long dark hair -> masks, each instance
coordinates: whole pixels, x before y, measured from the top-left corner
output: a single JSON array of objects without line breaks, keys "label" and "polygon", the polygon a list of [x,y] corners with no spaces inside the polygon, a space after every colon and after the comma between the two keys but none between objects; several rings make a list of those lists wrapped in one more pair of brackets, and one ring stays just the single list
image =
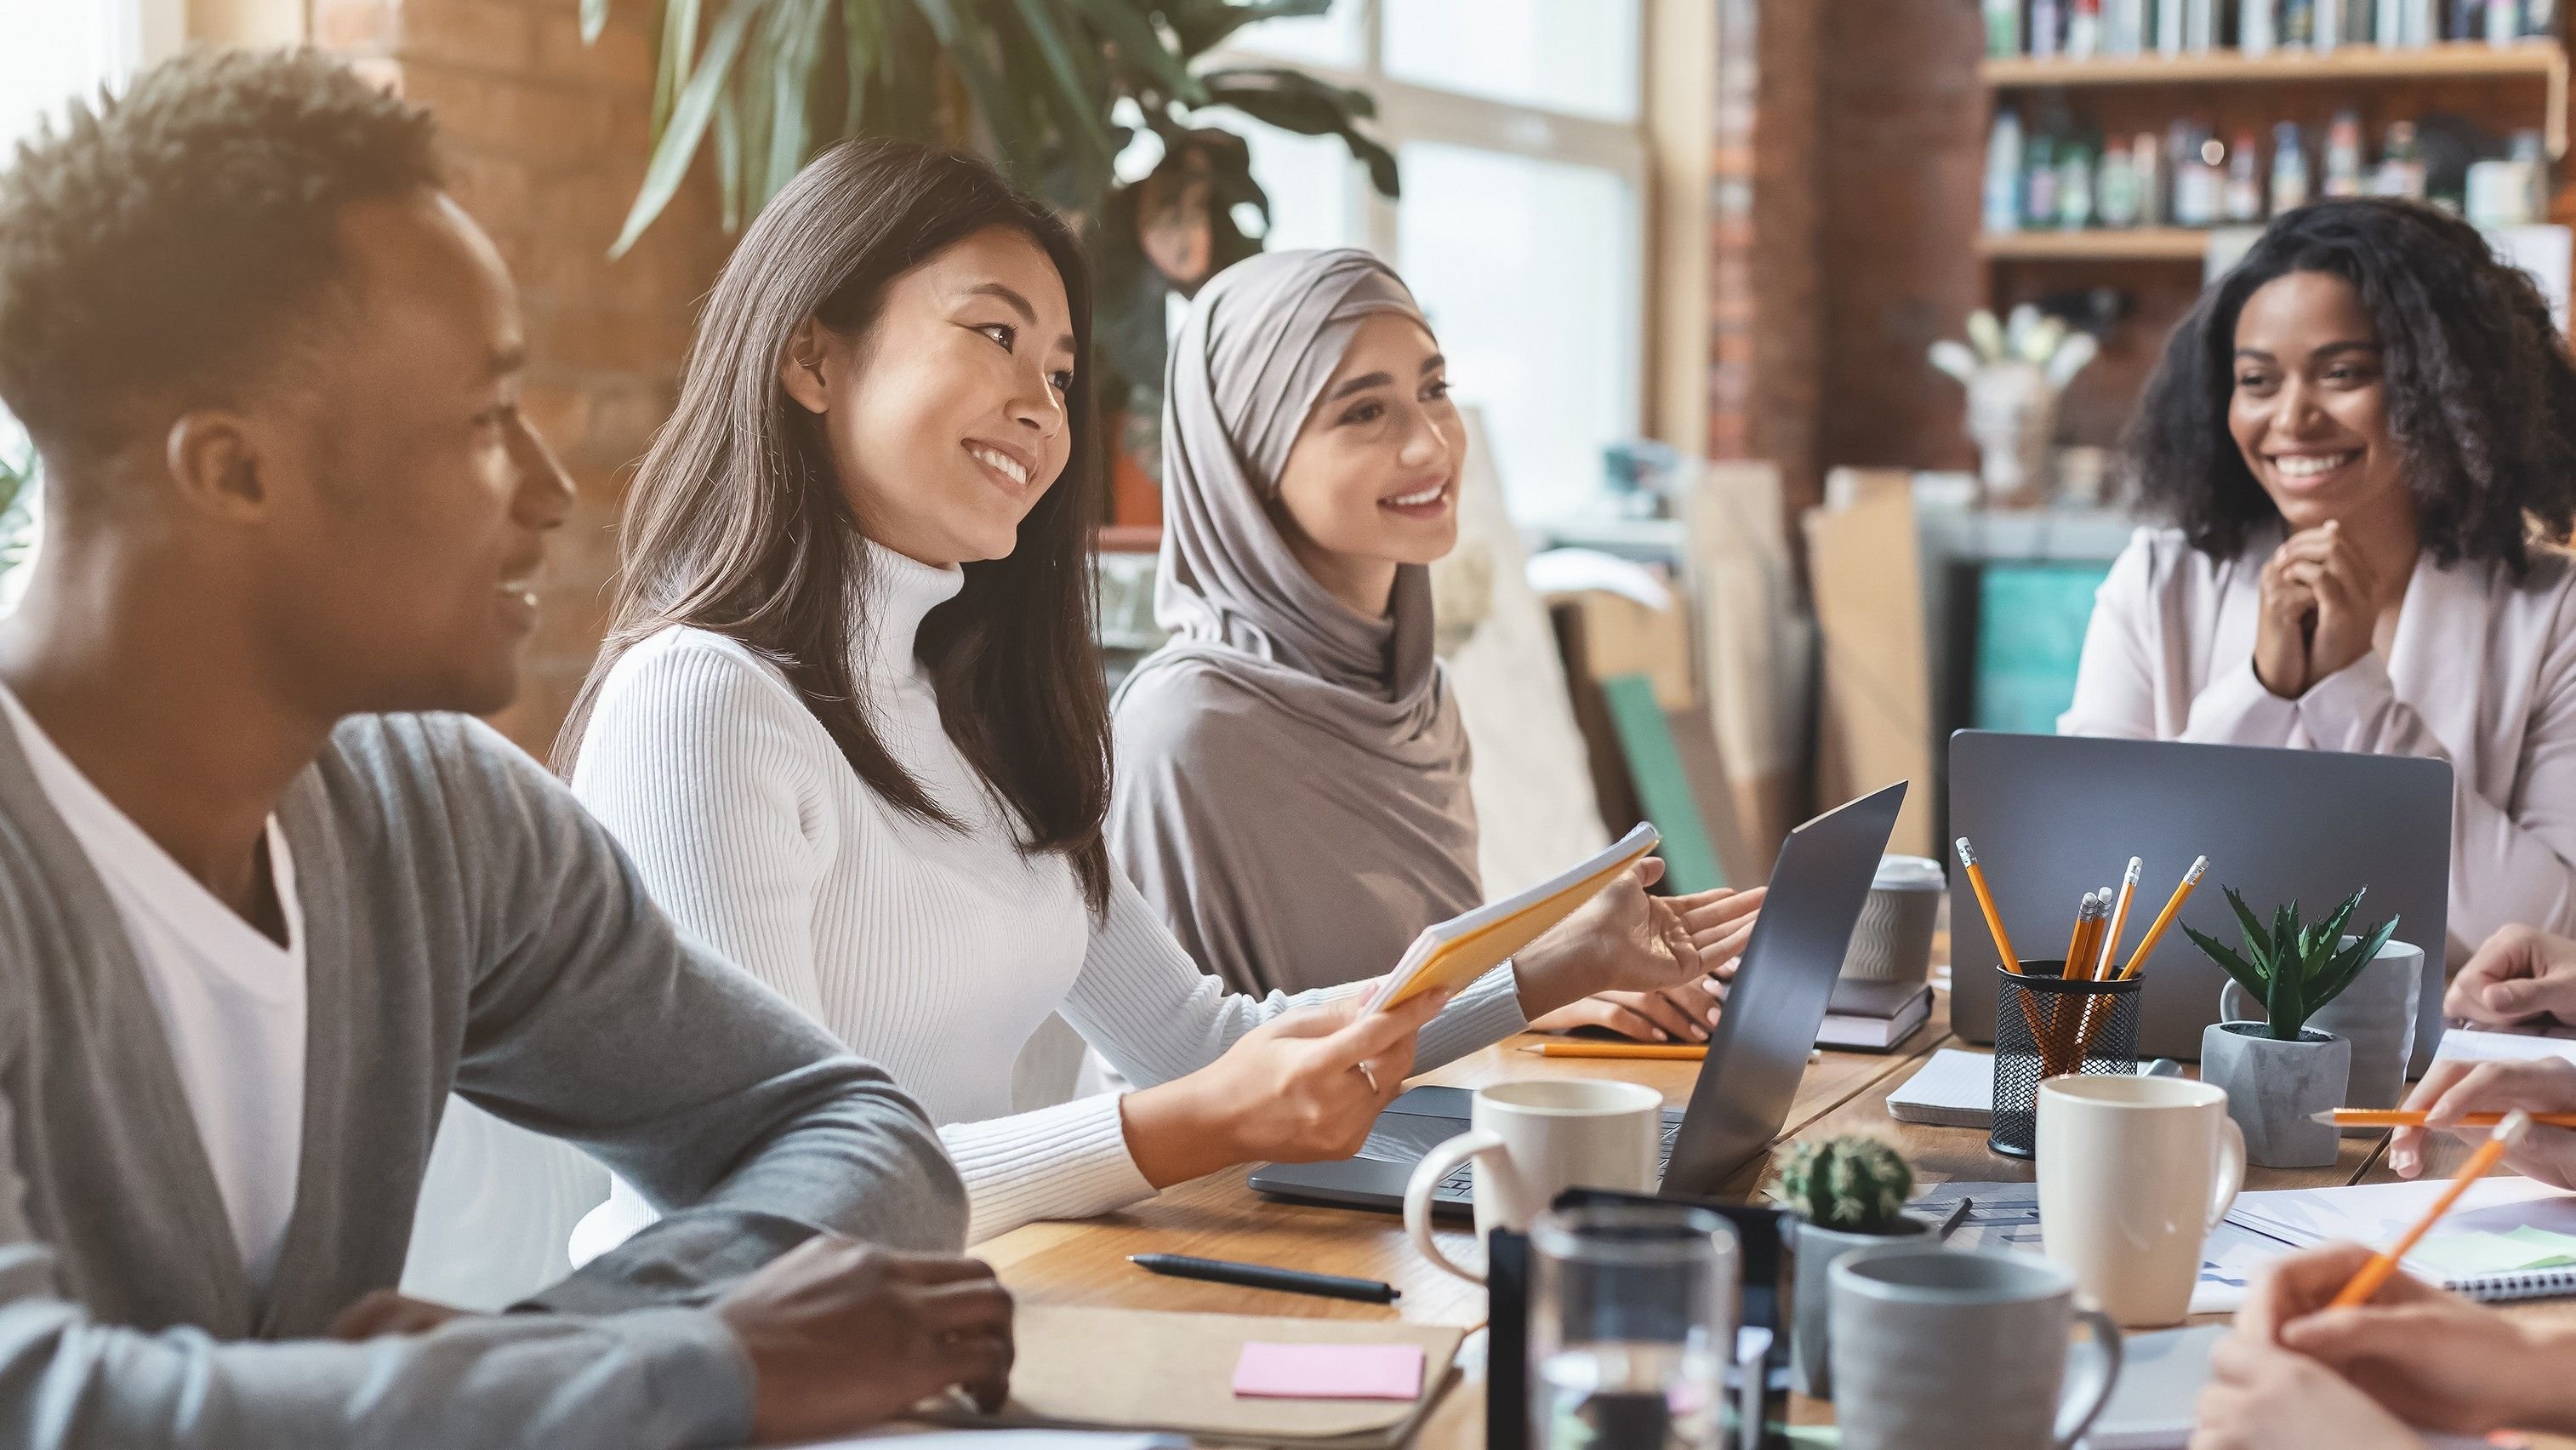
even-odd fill
[{"label": "long dark hair", "polygon": [[1070,302],[1076,346],[1068,466],[1021,524],[1015,549],[1003,559],[966,563],[961,593],[926,616],[914,652],[931,676],[946,733],[1020,818],[1023,850],[1068,855],[1094,914],[1104,909],[1110,876],[1103,836],[1110,770],[1106,689],[1093,635],[1091,289],[1080,247],[1063,221],[972,156],[908,142],[860,139],[827,150],[789,183],[751,225],[714,286],[684,368],[678,405],[646,454],[628,497],[621,538],[622,563],[608,635],[557,743],[556,766],[568,776],[604,680],[624,651],[671,624],[688,625],[729,636],[776,663],[859,776],[877,794],[918,818],[957,824],[884,747],[849,663],[866,560],[858,525],[837,482],[820,422],[789,398],[777,377],[782,350],[807,316],[845,337],[866,333],[892,280],[968,236],[998,226],[1024,233],[1053,259]]},{"label": "long dark hair", "polygon": [[2535,524],[2561,539],[2576,522],[2576,366],[2540,292],[2527,274],[2499,260],[2486,238],[2465,222],[2421,204],[2379,199],[2336,199],[2305,206],[2275,219],[2242,261],[2208,291],[2172,335],[2130,430],[2127,447],[2145,499],[2172,514],[2194,546],[2217,559],[2239,554],[2253,528],[2278,521],[2278,510],[2247,468],[2228,428],[2237,321],[2248,297],[2275,278],[2303,270],[2343,277],[2375,321],[2383,357],[2391,432],[2403,454],[2422,546],[2440,562],[2502,562],[2519,578],[2528,567],[2527,541]]}]

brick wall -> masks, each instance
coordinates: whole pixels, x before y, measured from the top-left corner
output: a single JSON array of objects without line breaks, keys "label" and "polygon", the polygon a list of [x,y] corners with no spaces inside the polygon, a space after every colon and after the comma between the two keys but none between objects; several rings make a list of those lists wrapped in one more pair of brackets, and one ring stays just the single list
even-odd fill
[{"label": "brick wall", "polygon": [[1716,459],[1760,458],[1779,465],[1791,515],[1820,498],[1821,469],[1817,446],[1823,273],[1818,256],[1817,142],[1820,23],[1815,0],[1720,0],[1719,71],[1712,192],[1711,337],[1708,454]]},{"label": "brick wall", "polygon": [[523,746],[544,756],[595,652],[604,624],[619,504],[631,467],[670,408],[695,309],[727,251],[703,171],[632,251],[615,263],[606,259],[643,171],[648,141],[653,59],[652,2],[621,0],[595,47],[580,41],[576,0],[311,0],[311,39],[352,57],[439,116],[457,197],[494,238],[518,281],[530,334],[529,412],[579,485],[579,504],[550,551],[542,624],[531,649],[521,700],[493,722]]}]

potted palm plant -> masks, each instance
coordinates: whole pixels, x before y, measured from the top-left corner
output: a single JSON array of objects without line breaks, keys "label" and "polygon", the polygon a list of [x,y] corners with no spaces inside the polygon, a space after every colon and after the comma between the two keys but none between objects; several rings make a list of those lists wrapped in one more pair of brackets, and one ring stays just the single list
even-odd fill
[{"label": "potted palm plant", "polygon": [[[1166,295],[1191,296],[1212,274],[1260,250],[1270,215],[1243,136],[1214,123],[1229,113],[1291,133],[1340,137],[1383,196],[1398,195],[1396,157],[1359,126],[1376,115],[1372,97],[1287,67],[1216,63],[1209,58],[1249,23],[1325,13],[1332,0],[630,0],[659,10],[660,40],[650,162],[612,256],[630,247],[673,199],[700,150],[712,150],[723,221],[731,229],[755,214],[816,152],[857,135],[902,136],[981,150],[1017,183],[1061,209],[1083,231],[1098,270],[1096,336],[1103,410],[1152,418],[1164,365]],[[576,0],[585,39],[599,36],[617,0]]]},{"label": "potted palm plant", "polygon": [[2248,1161],[2267,1167],[2317,1167],[2336,1160],[2340,1138],[2334,1126],[2313,1120],[2316,1113],[2341,1105],[2348,1086],[2351,1046],[2347,1040],[2307,1026],[2309,1017],[2345,990],[2391,938],[2398,924],[2396,917],[2349,937],[2343,930],[2365,893],[2357,890],[2320,923],[2304,925],[2296,902],[2279,905],[2268,930],[2232,887],[2225,893],[2243,928],[2242,954],[2186,925],[2191,940],[2264,1008],[2263,1020],[2218,1022],[2204,1029],[2201,1076],[2228,1094],[2229,1112],[2244,1133]]},{"label": "potted palm plant", "polygon": [[1819,1142],[1799,1142],[1787,1147],[1771,1197],[1797,1218],[1793,1239],[1792,1372],[1795,1389],[1814,1398],[1831,1398],[1829,1271],[1834,1263],[1855,1253],[1906,1242],[1931,1230],[1933,1224],[1903,1213],[1913,1189],[1912,1171],[1899,1153],[1885,1141],[1852,1133]]}]

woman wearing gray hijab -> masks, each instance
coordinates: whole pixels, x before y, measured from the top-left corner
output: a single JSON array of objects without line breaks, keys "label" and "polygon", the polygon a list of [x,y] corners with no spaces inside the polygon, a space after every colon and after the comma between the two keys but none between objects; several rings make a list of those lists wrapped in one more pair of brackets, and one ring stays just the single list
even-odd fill
[{"label": "woman wearing gray hijab", "polygon": [[[1299,991],[1379,974],[1425,926],[1482,903],[1467,735],[1434,650],[1429,564],[1454,547],[1465,434],[1429,324],[1396,274],[1362,250],[1264,253],[1219,274],[1198,293],[1170,356],[1164,418],[1165,520],[1155,598],[1157,620],[1173,637],[1134,670],[1115,701],[1112,854],[1197,960],[1242,992]],[[1704,1040],[1717,1012],[1714,982],[1586,1000],[1538,1025],[1603,1025],[1651,1040]],[[1676,902],[1705,961],[1731,962],[1760,894],[1714,892]],[[1586,953],[1586,932],[1561,930],[1524,953]]]}]

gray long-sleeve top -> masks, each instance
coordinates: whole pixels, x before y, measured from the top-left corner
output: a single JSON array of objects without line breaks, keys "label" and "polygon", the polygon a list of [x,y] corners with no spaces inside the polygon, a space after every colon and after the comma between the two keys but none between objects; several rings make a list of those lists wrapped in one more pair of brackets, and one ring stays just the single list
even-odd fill
[{"label": "gray long-sleeve top", "polygon": [[[280,802],[307,936],[308,1040],[300,1182],[275,1273],[263,1290],[246,1277],[157,1013],[111,898],[34,779],[13,734],[0,727],[0,1445],[42,1450],[384,1446],[640,1450],[739,1443],[750,1428],[750,1369],[705,1302],[726,1283],[823,1227],[896,1247],[954,1250],[963,1239],[963,1192],[925,1117],[879,1070],[848,1055],[777,996],[672,930],[609,838],[544,770],[484,727],[456,716],[352,718]],[[440,1107],[451,1089],[511,1122],[577,1142],[654,1200],[664,1222],[521,1307],[532,1312],[460,1321],[429,1335],[346,1345],[314,1339],[355,1298],[397,1282]]]}]

